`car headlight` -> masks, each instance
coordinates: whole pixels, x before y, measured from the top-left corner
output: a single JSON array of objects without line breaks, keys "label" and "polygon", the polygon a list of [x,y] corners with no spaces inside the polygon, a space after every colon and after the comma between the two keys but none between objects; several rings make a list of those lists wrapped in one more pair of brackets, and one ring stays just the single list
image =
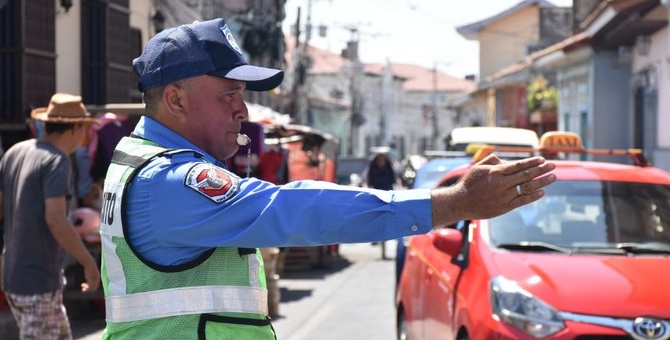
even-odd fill
[{"label": "car headlight", "polygon": [[523,289],[515,282],[499,276],[492,279],[490,283],[490,291],[493,314],[503,322],[507,323],[527,333],[536,338],[541,338],[557,332],[565,328],[565,325],[555,309]]}]

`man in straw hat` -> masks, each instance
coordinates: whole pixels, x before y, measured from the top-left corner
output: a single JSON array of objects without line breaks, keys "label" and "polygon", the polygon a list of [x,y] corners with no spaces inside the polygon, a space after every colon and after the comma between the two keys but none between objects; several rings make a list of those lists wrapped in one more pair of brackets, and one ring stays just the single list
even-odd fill
[{"label": "man in straw hat", "polygon": [[83,266],[86,281],[82,286],[82,291],[93,291],[99,288],[100,273],[96,261],[88,251],[68,218],[70,202],[74,197],[71,169],[70,155],[80,143],[90,124],[97,120],[90,117],[81,101],[81,97],[62,93],[52,95],[48,107],[34,109],[30,118],[44,122],[45,134],[42,138],[23,141],[10,147],[0,161],[0,217],[4,217],[5,238],[2,279],[2,287],[18,325],[22,339],[67,339],[72,337],[69,322],[63,302],[63,287],[64,281],[62,265],[66,251]]}]

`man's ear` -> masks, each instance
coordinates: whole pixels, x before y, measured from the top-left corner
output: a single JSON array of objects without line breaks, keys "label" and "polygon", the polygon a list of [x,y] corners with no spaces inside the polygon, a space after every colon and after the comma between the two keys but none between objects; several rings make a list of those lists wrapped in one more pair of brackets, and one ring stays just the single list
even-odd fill
[{"label": "man's ear", "polygon": [[169,84],[165,86],[163,93],[163,101],[169,113],[174,116],[183,118],[185,114],[184,106],[184,99],[185,93],[184,89],[180,87],[175,84]]}]

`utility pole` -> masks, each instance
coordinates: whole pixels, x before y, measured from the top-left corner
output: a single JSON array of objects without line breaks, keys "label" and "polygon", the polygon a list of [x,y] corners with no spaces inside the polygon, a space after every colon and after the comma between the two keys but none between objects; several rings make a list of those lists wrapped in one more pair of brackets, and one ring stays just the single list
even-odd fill
[{"label": "utility pole", "polygon": [[300,44],[300,28],[301,8],[297,7],[297,15],[295,27],[295,44],[293,60],[294,66],[293,65],[294,79],[291,92],[291,110],[290,115],[298,124],[302,124],[302,97],[303,87],[307,70],[306,69],[306,63],[304,62],[306,47]]},{"label": "utility pole", "polygon": [[[309,108],[308,94],[309,90],[307,85],[308,71],[310,63],[309,47],[312,31],[312,2],[318,0],[307,0],[307,16],[304,30],[305,34],[304,42],[300,43],[300,16],[301,10],[298,6],[298,13],[295,26],[295,30],[294,69],[295,77],[292,89],[292,106],[291,115],[297,124],[308,124],[308,118],[307,116]],[[320,36],[325,36],[326,29],[325,26],[319,26],[319,32]]]},{"label": "utility pole", "polygon": [[309,43],[312,31],[311,15],[312,9],[312,0],[307,0],[307,15],[305,27],[305,40],[301,46],[302,47],[295,50],[299,50],[299,60],[300,70],[302,74],[298,92],[298,98],[299,102],[298,109],[296,112],[296,124],[306,125],[308,121],[307,116],[308,105],[309,105],[307,98],[308,94],[308,90],[306,87],[307,78],[309,63]]},{"label": "utility pole", "polygon": [[388,59],[382,69],[382,74],[380,104],[379,106],[380,110],[380,127],[381,145],[390,145],[392,141],[392,136],[389,136],[389,119],[392,109],[392,102],[393,98],[392,93],[392,65]]},{"label": "utility pole", "polygon": [[360,75],[362,72],[362,65],[359,60],[358,53],[358,45],[359,41],[358,36],[358,29],[355,27],[350,27],[351,38],[347,44],[346,53],[346,57],[350,62],[349,66],[350,70],[349,76],[350,107],[350,119],[349,140],[347,154],[349,155],[353,155],[355,150],[354,146],[357,142],[358,127],[364,123],[364,118],[362,114],[363,103],[361,94],[360,93]]},{"label": "utility pole", "polygon": [[[433,67],[432,71],[433,79],[433,89],[432,100],[431,107],[432,105],[431,124],[432,129],[431,132],[431,147],[433,150],[437,150],[439,136],[440,136],[438,111],[439,113],[438,100],[438,94],[439,90],[438,85],[438,71],[437,66],[439,62],[435,61]],[[441,63],[447,66],[453,64],[453,62],[449,62],[447,63]]]},{"label": "utility pole", "polygon": [[432,70],[433,80],[432,106],[431,121],[432,130],[431,137],[431,150],[437,150],[437,141],[439,134],[437,112],[438,114],[437,101],[438,88],[437,75],[437,62],[435,62]]}]

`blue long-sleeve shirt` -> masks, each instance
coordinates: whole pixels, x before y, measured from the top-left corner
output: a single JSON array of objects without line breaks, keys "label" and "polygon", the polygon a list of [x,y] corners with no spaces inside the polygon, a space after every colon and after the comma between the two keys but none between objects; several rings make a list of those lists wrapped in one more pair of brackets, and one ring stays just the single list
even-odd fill
[{"label": "blue long-sleeve shirt", "polygon": [[[232,196],[218,203],[185,184],[188,172],[204,161],[193,153],[181,153],[174,156],[159,158],[144,167],[132,181],[126,199],[128,236],[135,247],[146,258],[161,265],[173,265],[186,262],[214,247],[233,247],[254,248],[278,246],[305,246],[327,244],[368,242],[392,239],[407,235],[426,233],[432,228],[430,194],[429,189],[390,191],[357,188],[319,181],[298,181],[279,186],[253,178],[241,178]],[[149,117],[142,117],[133,133],[167,148],[192,149],[202,153],[207,161],[225,169],[225,165],[168,128]]]}]

